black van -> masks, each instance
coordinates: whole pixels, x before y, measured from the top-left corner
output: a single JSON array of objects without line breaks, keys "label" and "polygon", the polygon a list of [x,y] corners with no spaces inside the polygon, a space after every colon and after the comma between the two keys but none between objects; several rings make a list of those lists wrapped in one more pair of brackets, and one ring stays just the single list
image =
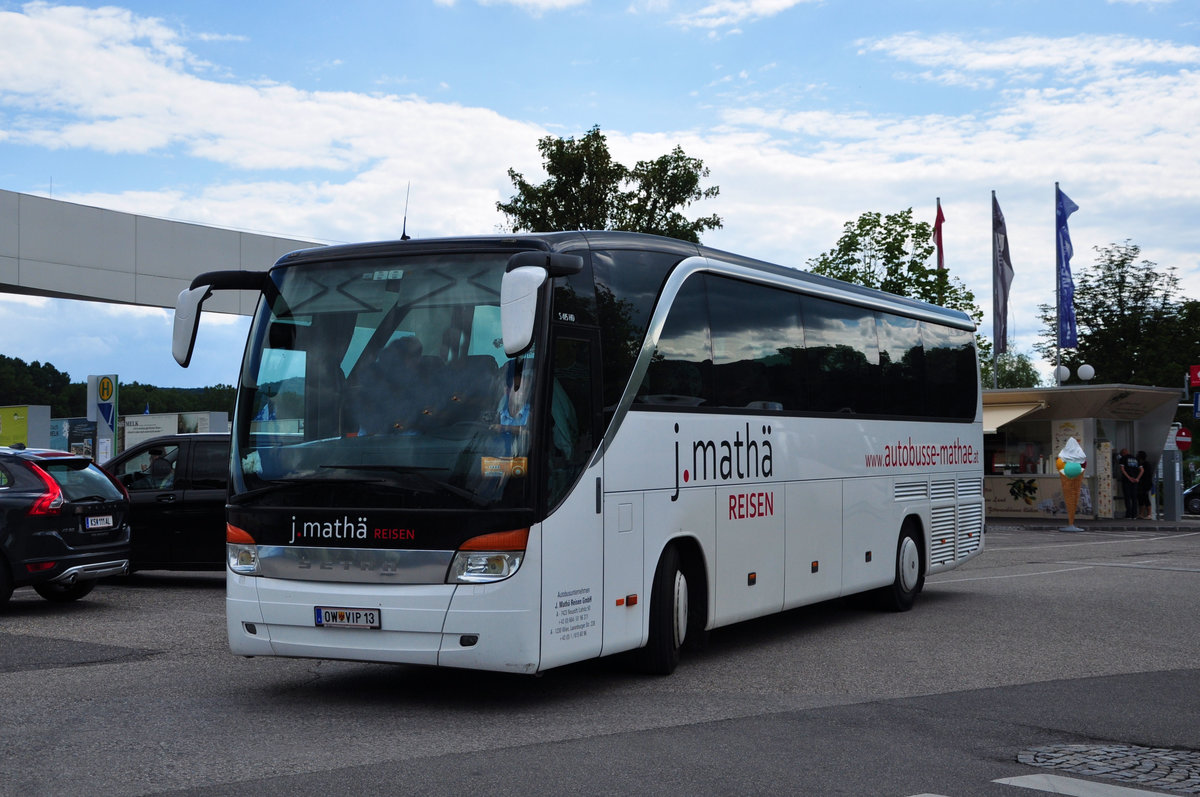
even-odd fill
[{"label": "black van", "polygon": [[160,436],[137,444],[104,463],[103,467],[120,481],[130,495],[131,567],[136,570],[222,570],[225,565],[225,509],[229,463],[230,437],[228,433],[197,433]]}]

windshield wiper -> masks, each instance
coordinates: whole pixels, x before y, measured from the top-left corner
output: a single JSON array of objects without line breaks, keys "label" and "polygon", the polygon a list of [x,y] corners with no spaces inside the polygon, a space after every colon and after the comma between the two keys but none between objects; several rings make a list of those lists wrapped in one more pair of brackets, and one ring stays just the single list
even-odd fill
[{"label": "windshield wiper", "polygon": [[381,483],[383,479],[368,479],[351,481],[346,479],[326,478],[287,478],[283,479],[273,479],[265,486],[232,495],[230,499],[230,503],[236,504],[248,499],[256,498],[268,494],[298,487],[323,486],[333,486],[344,487],[348,484],[366,484]]},{"label": "windshield wiper", "polygon": [[375,471],[382,471],[395,473],[413,479],[426,488],[426,492],[443,491],[460,498],[480,507],[486,507],[490,505],[488,501],[469,491],[435,479],[422,472],[428,470],[446,471],[450,468],[439,468],[392,465],[372,465],[368,464],[354,465],[330,465],[326,464],[319,467],[331,469]]}]

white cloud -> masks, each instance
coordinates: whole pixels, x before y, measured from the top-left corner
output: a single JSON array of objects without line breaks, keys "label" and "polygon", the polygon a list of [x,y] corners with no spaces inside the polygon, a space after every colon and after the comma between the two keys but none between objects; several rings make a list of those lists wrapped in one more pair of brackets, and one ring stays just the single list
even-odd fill
[{"label": "white cloud", "polygon": [[877,52],[924,67],[941,68],[971,73],[996,73],[1009,79],[1028,81],[1039,78],[1078,79],[1086,76],[1132,74],[1139,68],[1153,65],[1181,67],[1200,63],[1200,47],[1125,36],[1080,35],[1056,38],[1033,36],[1012,37],[998,40],[973,40],[950,34],[928,36],[917,33],[907,33],[858,43],[864,52]]},{"label": "white cloud", "polygon": [[[539,15],[548,11],[557,11],[585,4],[589,0],[475,0],[478,4],[486,6],[503,5],[511,5],[533,14]],[[456,5],[456,0],[434,0],[437,5],[452,6]]]},{"label": "white cloud", "polygon": [[705,29],[734,28],[731,32],[740,32],[734,27],[748,21],[752,22],[775,16],[798,5],[811,2],[820,2],[820,0],[718,0],[693,11],[684,12],[675,17],[674,24],[686,28],[701,28]]}]

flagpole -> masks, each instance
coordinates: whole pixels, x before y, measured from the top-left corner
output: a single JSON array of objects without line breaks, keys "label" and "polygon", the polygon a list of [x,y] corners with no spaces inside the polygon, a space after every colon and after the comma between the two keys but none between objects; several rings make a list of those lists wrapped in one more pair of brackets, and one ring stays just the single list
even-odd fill
[{"label": "flagpole", "polygon": [[942,226],[944,222],[944,216],[940,203],[940,197],[936,197],[936,210],[934,226],[934,239],[936,248],[938,296],[937,301],[938,305],[944,305],[945,299],[945,283],[946,275],[942,273],[945,269]]},{"label": "flagpole", "polygon": [[1059,184],[1056,180],[1055,185],[1054,205],[1056,214],[1055,231],[1055,243],[1056,262],[1055,277],[1056,313],[1055,336],[1056,345],[1055,374],[1055,380],[1056,386],[1061,386],[1061,381],[1059,377],[1059,369],[1061,362],[1061,282],[1060,244],[1058,237],[1058,223],[1057,212],[1059,189]]},{"label": "flagpole", "polygon": [[[997,267],[999,254],[997,248],[998,244],[996,236],[994,214],[996,206],[996,194],[993,189],[991,192],[993,215],[992,246],[993,260],[993,296],[994,314],[997,308],[996,296],[998,291],[999,277]],[[999,342],[994,340],[993,345],[993,388],[998,389],[998,372]],[[998,330],[997,319],[993,318],[994,331]]]}]

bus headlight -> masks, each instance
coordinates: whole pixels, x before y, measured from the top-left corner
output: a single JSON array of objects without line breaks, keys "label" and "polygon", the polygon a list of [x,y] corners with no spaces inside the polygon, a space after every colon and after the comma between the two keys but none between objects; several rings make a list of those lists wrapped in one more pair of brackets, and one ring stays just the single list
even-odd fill
[{"label": "bus headlight", "polygon": [[460,546],[451,564],[447,577],[447,583],[484,583],[498,581],[508,578],[517,572],[523,560],[528,540],[528,528],[485,535],[469,539]]},{"label": "bus headlight", "polygon": [[258,575],[258,558],[257,545],[227,544],[227,559],[229,570],[242,575]]},{"label": "bus headlight", "polygon": [[227,565],[232,572],[244,575],[257,575],[259,562],[257,546],[252,536],[244,530],[227,523]]}]

